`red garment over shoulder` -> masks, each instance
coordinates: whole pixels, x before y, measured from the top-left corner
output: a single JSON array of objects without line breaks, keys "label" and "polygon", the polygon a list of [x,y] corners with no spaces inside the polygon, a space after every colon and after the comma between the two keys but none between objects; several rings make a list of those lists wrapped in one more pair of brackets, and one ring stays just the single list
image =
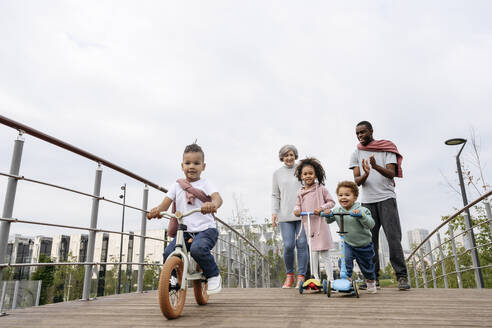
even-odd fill
[{"label": "red garment over shoulder", "polygon": [[401,163],[402,165],[403,156],[399,153],[397,148],[395,144],[388,140],[372,140],[366,147],[359,143],[356,147],[360,150],[372,151],[381,152],[390,152],[395,154],[397,158],[397,166],[396,177],[403,178]]},{"label": "red garment over shoulder", "polygon": [[[186,196],[188,204],[194,204],[195,198],[197,198],[201,201],[205,203],[211,201],[211,196],[207,195],[203,190],[193,187],[187,180],[183,179],[179,179],[176,181],[185,192],[186,192]],[[177,219],[171,218],[168,227],[168,235],[173,238],[175,237],[178,228],[178,224]],[[173,202],[172,213],[176,213],[176,205],[174,200]]]}]

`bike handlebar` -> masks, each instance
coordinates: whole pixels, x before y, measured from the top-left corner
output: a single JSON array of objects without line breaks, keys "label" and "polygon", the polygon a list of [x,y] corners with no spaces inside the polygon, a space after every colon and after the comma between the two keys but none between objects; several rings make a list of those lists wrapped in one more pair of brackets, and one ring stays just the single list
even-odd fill
[{"label": "bike handlebar", "polygon": [[170,218],[177,218],[175,219],[183,218],[197,212],[201,212],[201,208],[196,208],[186,213],[182,213],[179,211],[174,212],[176,213],[170,213],[165,211],[161,212],[160,211],[160,215],[163,217]]}]

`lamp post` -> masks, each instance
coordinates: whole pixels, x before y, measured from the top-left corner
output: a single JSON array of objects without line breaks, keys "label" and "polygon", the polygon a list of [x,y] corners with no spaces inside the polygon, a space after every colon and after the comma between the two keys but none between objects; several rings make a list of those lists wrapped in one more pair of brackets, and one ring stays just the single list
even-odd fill
[{"label": "lamp post", "polygon": [[[471,217],[469,209],[466,209],[465,228],[469,230],[468,235],[470,239],[471,247],[471,251],[472,263],[474,267],[475,279],[478,288],[483,288],[483,280],[476,244]],[[445,144],[451,146],[463,144],[456,156],[456,161],[462,197],[464,206],[467,206],[468,204],[464,182],[462,172],[461,165],[459,157],[463,149],[466,144],[467,140],[462,138],[454,138],[445,141]]]},{"label": "lamp post", "polygon": [[[120,294],[121,290],[121,273],[122,263],[121,265],[122,259],[123,239],[123,234],[122,235],[121,233],[120,244],[120,249],[119,264],[118,277],[117,290],[117,294]],[[124,230],[124,220],[125,212],[126,192],[126,182],[122,187],[121,185],[121,189],[123,192],[122,196],[121,193],[118,198],[123,199],[122,218],[122,223],[121,230],[122,234]]]}]

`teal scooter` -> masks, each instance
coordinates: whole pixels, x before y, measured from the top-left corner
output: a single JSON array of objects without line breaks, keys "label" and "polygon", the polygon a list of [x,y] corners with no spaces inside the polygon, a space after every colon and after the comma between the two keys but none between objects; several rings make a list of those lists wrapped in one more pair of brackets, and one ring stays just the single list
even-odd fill
[{"label": "teal scooter", "polygon": [[345,253],[344,236],[347,232],[344,231],[344,216],[349,215],[355,217],[362,217],[362,213],[353,213],[353,210],[349,213],[335,213],[331,210],[330,213],[326,214],[322,211],[321,216],[326,217],[332,217],[335,215],[341,216],[340,225],[340,231],[336,231],[340,235],[341,241],[341,261],[340,278],[333,281],[334,282],[323,280],[323,291],[328,295],[326,296],[331,297],[332,291],[335,291],[349,294],[354,295],[359,299],[359,291],[356,282],[353,280],[349,280],[348,278],[345,261]]}]

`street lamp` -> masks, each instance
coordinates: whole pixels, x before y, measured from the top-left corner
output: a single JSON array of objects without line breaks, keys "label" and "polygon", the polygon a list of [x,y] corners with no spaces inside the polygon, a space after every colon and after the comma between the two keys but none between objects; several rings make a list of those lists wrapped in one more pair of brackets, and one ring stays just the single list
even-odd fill
[{"label": "street lamp", "polygon": [[[121,233],[120,244],[120,251],[119,262],[118,279],[117,290],[117,294],[120,294],[121,288],[120,290],[121,284],[121,271],[122,263],[121,265],[122,259],[123,238],[123,234],[122,235]],[[121,230],[122,234],[124,230],[124,221],[125,213],[126,193],[126,182],[122,187],[121,185],[121,189],[123,192],[122,196],[121,193],[118,198],[123,199],[122,216],[122,223]]]},{"label": "street lamp", "polygon": [[[480,263],[476,247],[476,244],[471,217],[469,209],[466,209],[465,227],[469,232],[469,234],[471,245],[472,264],[474,265],[475,279],[477,284],[477,288],[483,288],[483,280],[482,273],[480,267]],[[459,157],[463,149],[466,144],[467,140],[462,138],[454,138],[445,141],[445,144],[451,146],[463,144],[459,151],[456,157],[456,161],[462,197],[464,206],[468,206],[468,202],[464,183],[460,160]]]}]

